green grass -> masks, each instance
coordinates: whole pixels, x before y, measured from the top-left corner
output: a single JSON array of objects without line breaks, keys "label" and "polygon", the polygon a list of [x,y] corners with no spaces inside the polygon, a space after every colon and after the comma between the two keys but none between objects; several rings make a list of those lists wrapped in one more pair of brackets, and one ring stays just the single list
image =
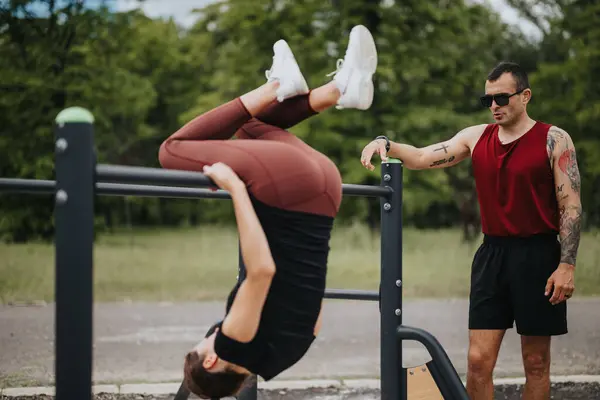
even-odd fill
[{"label": "green grass", "polygon": [[[238,246],[237,236],[234,228],[218,227],[204,227],[196,229],[159,230],[133,230],[99,237],[94,248],[95,271],[94,279],[95,301],[191,301],[224,298],[231,288],[237,276]],[[468,293],[469,276],[472,258],[478,244],[468,245],[462,242],[459,230],[422,230],[405,229],[403,234],[404,296],[409,297],[465,297]],[[52,302],[54,297],[54,248],[52,244],[30,243],[19,245],[0,244],[0,299],[1,303],[41,301]],[[362,226],[339,226],[334,229],[329,267],[328,288],[377,290],[380,276],[380,238]],[[600,233],[583,234],[578,260],[576,286],[578,295],[597,295],[600,291]]]}]

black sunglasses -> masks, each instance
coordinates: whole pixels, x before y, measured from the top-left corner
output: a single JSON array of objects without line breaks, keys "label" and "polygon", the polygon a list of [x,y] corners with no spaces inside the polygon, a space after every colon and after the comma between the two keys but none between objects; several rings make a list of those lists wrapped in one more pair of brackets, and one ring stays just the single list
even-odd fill
[{"label": "black sunglasses", "polygon": [[485,107],[490,108],[494,100],[498,106],[505,106],[509,103],[510,97],[519,94],[526,89],[522,89],[510,95],[505,93],[498,94],[492,95],[485,95],[480,97],[481,104]]}]

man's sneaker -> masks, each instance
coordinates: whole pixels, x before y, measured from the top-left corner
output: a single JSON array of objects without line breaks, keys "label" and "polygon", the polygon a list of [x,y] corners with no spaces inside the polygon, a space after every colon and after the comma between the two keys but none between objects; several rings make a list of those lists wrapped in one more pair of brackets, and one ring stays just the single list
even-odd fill
[{"label": "man's sneaker", "polygon": [[365,26],[357,25],[351,30],[347,49],[344,58],[337,61],[337,70],[327,76],[335,75],[333,79],[336,83],[342,95],[338,101],[337,108],[354,108],[362,110],[366,110],[371,106],[373,99],[374,85],[373,87],[372,77],[376,70],[378,61],[377,52],[374,40],[370,32]]},{"label": "man's sneaker", "polygon": [[285,40],[278,40],[273,47],[274,54],[273,59],[273,63],[270,69],[265,72],[266,77],[268,82],[279,81],[279,86],[277,90],[277,98],[280,103],[288,98],[303,94],[307,94],[309,89],[305,79],[302,74],[290,47]]}]

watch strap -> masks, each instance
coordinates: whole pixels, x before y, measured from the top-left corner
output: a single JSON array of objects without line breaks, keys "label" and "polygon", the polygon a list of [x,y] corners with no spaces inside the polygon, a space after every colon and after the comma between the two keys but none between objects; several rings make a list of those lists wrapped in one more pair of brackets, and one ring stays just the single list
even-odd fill
[{"label": "watch strap", "polygon": [[375,140],[382,139],[384,139],[386,143],[386,146],[385,144],[386,151],[389,151],[390,149],[390,141],[387,136],[382,135],[375,137]]}]

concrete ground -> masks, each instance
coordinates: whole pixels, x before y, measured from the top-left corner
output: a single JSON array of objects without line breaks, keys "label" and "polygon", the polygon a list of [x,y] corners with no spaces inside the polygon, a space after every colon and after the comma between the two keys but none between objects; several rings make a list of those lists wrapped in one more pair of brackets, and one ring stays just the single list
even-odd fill
[{"label": "concrete ground", "polygon": [[[378,390],[370,389],[325,389],[307,389],[259,391],[257,400],[380,400],[381,396]],[[574,384],[557,384],[552,386],[551,396],[552,400],[597,400],[600,396],[600,384],[595,383],[586,385]],[[94,400],[173,400],[173,394],[160,394],[156,395],[146,394],[133,394],[119,395],[107,393],[94,395]],[[511,385],[496,387],[494,400],[521,400],[522,387]],[[53,395],[39,395],[35,396],[26,396],[10,397],[11,400],[53,400]],[[427,400],[432,399],[427,397],[414,397],[419,400]],[[190,399],[198,398],[191,395]],[[413,400],[410,396],[407,400]]]},{"label": "concrete ground", "polygon": [[[178,382],[181,378],[181,367],[184,354],[196,342],[201,339],[210,325],[222,315],[224,305],[220,302],[178,304],[146,304],[142,303],[96,304],[94,318],[94,383],[119,385],[133,383]],[[322,333],[304,359],[291,369],[276,377],[275,383],[291,380],[329,379],[339,382],[379,378],[379,312],[377,303],[328,300],[325,305],[324,322]],[[0,306],[0,384],[4,387],[52,385],[54,354],[54,305],[36,306]],[[600,299],[574,299],[569,302],[569,334],[554,339],[552,351],[552,374],[556,376],[569,375],[600,375]],[[467,331],[467,300],[415,300],[405,302],[403,308],[403,324],[425,329],[433,333],[445,348],[456,369],[463,379],[466,369]],[[497,377],[523,377],[519,339],[513,329],[507,335],[499,356],[496,371]],[[332,389],[322,389],[322,394],[312,393],[308,398],[337,399],[380,398],[376,388],[352,397],[354,392],[362,390],[341,385]],[[403,346],[404,367],[415,367],[431,359],[423,346],[415,342],[405,342]],[[572,390],[583,391],[582,386],[556,387],[557,393],[572,392],[565,398],[577,399]],[[277,399],[278,390],[261,391],[264,399]],[[585,399],[600,399],[600,390],[596,384],[590,384],[585,388],[599,393]],[[102,398],[129,399],[128,395],[116,393]],[[291,392],[287,392],[285,398],[300,399]],[[333,398],[328,395],[327,390],[337,392]],[[513,384],[505,390],[519,390]],[[309,389],[298,391],[299,397]]]}]

